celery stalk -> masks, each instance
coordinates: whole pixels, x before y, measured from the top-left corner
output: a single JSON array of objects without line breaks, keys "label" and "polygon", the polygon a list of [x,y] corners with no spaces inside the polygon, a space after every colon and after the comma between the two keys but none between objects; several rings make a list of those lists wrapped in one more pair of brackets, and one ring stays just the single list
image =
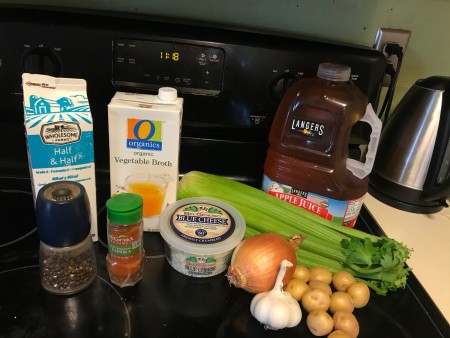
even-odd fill
[{"label": "celery stalk", "polygon": [[221,200],[233,206],[240,211],[246,222],[246,237],[253,236],[260,233],[275,232],[286,238],[300,234],[306,237],[297,251],[297,262],[306,266],[323,266],[334,272],[341,270],[349,271],[356,277],[363,280],[374,290],[380,294],[385,294],[387,291],[405,287],[409,269],[405,266],[411,250],[402,244],[392,239],[374,235],[355,229],[337,225],[307,211],[280,200],[262,191],[239,182],[215,175],[196,171],[191,171],[183,176],[178,185],[178,199],[193,197],[208,197]]},{"label": "celery stalk", "polygon": [[[218,176],[195,171],[191,171],[182,178],[178,187],[178,199],[196,196],[207,196],[224,201],[232,205],[248,217],[255,217],[260,226],[265,226],[265,232],[272,231],[281,231],[285,228],[293,227],[298,233],[299,231],[307,235],[321,237],[333,243],[338,243],[344,238],[350,238],[337,232],[332,228],[322,227],[318,230],[315,226],[310,226],[310,222],[328,225],[329,221],[323,219],[318,216],[280,200],[260,190],[232,180]],[[278,223],[271,226],[263,225],[264,220]],[[290,231],[290,235],[295,234],[295,231]],[[249,222],[251,225],[255,223]]]}]

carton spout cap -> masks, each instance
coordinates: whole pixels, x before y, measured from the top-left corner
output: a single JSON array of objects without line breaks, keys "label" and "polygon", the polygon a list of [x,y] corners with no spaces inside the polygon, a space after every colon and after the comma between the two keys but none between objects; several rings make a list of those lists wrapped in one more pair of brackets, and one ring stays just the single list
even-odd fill
[{"label": "carton spout cap", "polygon": [[177,100],[177,91],[175,88],[167,87],[163,87],[158,89],[158,98],[162,101],[166,101],[168,102]]}]

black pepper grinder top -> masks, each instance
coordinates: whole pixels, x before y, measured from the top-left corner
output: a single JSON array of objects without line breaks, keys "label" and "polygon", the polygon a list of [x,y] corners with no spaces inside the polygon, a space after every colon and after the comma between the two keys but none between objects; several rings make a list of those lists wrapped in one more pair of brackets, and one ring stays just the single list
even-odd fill
[{"label": "black pepper grinder top", "polygon": [[80,243],[90,234],[91,226],[91,217],[90,206],[88,196],[84,186],[76,182],[68,181],[58,181],[47,184],[39,190],[36,200],[36,220],[38,233],[41,241],[50,246],[57,247],[68,247]]}]

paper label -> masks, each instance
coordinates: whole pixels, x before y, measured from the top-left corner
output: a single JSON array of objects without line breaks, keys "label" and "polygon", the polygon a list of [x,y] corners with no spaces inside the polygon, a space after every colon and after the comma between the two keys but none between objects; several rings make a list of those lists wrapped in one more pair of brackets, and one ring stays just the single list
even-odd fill
[{"label": "paper label", "polygon": [[264,175],[263,180],[262,189],[269,194],[287,202],[302,208],[332,222],[353,228],[355,224],[363,203],[364,196],[351,200],[337,200],[310,192],[303,191],[297,187],[293,187],[276,182]]},{"label": "paper label", "polygon": [[214,205],[202,203],[197,203],[193,204],[188,204],[176,210],[173,214],[170,221],[170,226],[176,235],[183,239],[193,243],[206,244],[219,242],[228,238],[235,231],[235,223],[234,218],[223,209]]}]

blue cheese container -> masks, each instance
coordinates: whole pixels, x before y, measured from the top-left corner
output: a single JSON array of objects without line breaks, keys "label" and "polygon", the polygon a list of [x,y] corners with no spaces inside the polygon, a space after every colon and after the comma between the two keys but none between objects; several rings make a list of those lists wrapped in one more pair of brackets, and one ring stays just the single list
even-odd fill
[{"label": "blue cheese container", "polygon": [[215,276],[226,270],[230,262],[231,256],[235,248],[243,239],[245,232],[245,220],[239,211],[225,202],[209,198],[187,198],[171,204],[165,208],[160,218],[159,226],[161,235],[165,242],[165,252],[167,260],[174,269],[185,275],[200,278]]}]

